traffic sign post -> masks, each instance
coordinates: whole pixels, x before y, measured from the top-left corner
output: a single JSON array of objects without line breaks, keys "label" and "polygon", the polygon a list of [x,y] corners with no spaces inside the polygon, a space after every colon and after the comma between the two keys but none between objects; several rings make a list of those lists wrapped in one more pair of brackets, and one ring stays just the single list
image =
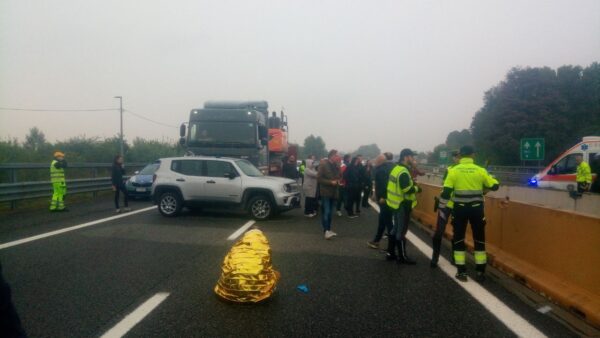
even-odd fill
[{"label": "traffic sign post", "polygon": [[535,161],[540,161],[544,160],[545,152],[545,142],[544,138],[524,138],[520,140],[520,159],[524,161],[534,160]]},{"label": "traffic sign post", "polygon": [[446,150],[441,150],[439,153],[439,163],[442,164],[446,164],[448,159],[448,154]]}]

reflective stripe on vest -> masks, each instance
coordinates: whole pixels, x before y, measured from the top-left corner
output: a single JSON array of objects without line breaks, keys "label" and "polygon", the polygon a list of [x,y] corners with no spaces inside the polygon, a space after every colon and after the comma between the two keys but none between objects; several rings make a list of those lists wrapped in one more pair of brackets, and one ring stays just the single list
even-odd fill
[{"label": "reflective stripe on vest", "polygon": [[51,164],[50,169],[50,173],[51,183],[61,183],[65,182],[65,177],[64,168],[59,168],[61,169],[56,168],[55,165],[58,161],[54,160]]}]

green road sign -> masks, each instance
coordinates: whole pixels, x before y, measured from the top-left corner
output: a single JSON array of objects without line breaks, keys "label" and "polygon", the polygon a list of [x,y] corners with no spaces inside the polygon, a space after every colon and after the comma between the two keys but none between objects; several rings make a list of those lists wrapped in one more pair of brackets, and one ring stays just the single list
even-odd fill
[{"label": "green road sign", "polygon": [[520,160],[544,160],[545,149],[545,145],[544,138],[524,138],[520,140]]}]

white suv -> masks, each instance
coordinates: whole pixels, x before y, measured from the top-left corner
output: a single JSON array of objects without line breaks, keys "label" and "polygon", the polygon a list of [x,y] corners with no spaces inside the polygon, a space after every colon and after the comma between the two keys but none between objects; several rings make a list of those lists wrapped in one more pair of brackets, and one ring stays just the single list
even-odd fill
[{"label": "white suv", "polygon": [[160,213],[165,216],[176,216],[184,206],[189,207],[209,205],[218,206],[235,206],[249,212],[254,219],[261,220],[266,219],[277,213],[295,208],[300,206],[300,194],[298,185],[296,181],[284,178],[265,176],[249,161],[242,159],[193,156],[195,157],[181,157],[160,159],[158,168],[154,176],[152,191],[153,200],[158,206]]}]

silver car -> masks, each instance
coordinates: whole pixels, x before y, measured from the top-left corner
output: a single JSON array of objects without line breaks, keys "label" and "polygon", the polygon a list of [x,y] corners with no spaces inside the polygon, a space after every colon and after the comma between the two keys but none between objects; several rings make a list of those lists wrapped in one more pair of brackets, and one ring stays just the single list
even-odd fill
[{"label": "silver car", "polygon": [[265,176],[250,162],[243,159],[193,156],[188,157],[164,158],[159,160],[159,166],[153,178],[152,191],[153,199],[162,215],[169,217],[178,215],[183,207],[199,207],[206,206],[225,207],[246,210],[254,218],[258,220],[264,220],[280,212],[286,211],[300,206],[300,196],[299,187],[296,181],[284,178]]}]

